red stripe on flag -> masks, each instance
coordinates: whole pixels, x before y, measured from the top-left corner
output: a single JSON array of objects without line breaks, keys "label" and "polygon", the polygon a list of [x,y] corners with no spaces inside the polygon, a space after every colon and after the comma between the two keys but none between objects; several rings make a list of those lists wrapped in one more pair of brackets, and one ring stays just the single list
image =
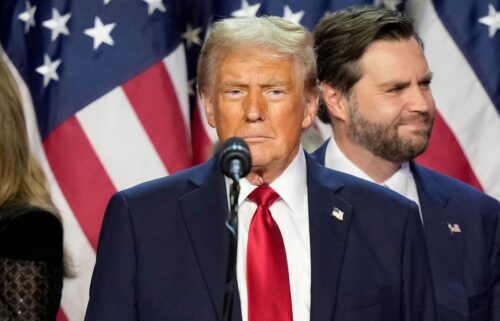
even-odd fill
[{"label": "red stripe on flag", "polygon": [[199,164],[204,162],[209,159],[212,153],[212,143],[205,131],[204,125],[203,125],[200,113],[201,112],[200,107],[196,106],[193,117],[191,125],[191,129],[192,145],[194,163]]},{"label": "red stripe on flag", "polygon": [[56,179],[64,195],[80,225],[92,246],[96,249],[102,219],[108,200],[115,191],[114,187],[93,149],[76,118],[72,117],[51,132],[44,142],[44,148],[49,162]]},{"label": "red stripe on flag", "polygon": [[176,93],[166,69],[162,62],[160,62],[140,74],[122,85],[123,88],[130,102],[137,114],[160,157],[166,166],[169,173],[172,173],[188,167],[192,165],[192,159],[187,136],[187,132]]},{"label": "red stripe on flag", "polygon": [[426,152],[417,158],[417,162],[423,165],[436,170],[447,175],[454,177],[479,189],[482,190],[481,186],[470,165],[461,147],[453,134],[441,116],[436,111],[436,116],[434,125],[428,148],[427,148]]}]

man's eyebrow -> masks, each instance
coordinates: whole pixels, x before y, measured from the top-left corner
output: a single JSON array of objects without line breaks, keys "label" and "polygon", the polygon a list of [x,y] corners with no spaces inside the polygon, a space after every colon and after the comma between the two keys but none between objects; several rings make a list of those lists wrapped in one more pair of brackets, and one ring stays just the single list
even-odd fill
[{"label": "man's eyebrow", "polygon": [[277,80],[270,80],[265,82],[259,85],[262,87],[280,87],[289,86],[290,84],[290,82],[289,81]]},{"label": "man's eyebrow", "polygon": [[[269,80],[259,84],[259,86],[265,88],[270,87],[274,87],[279,86],[277,87],[289,86],[290,82],[289,81],[277,80]],[[223,82],[222,81],[222,86],[229,87],[233,86],[244,87],[249,85],[245,82],[238,80],[227,80]]]},{"label": "man's eyebrow", "polygon": [[391,81],[387,81],[380,84],[380,87],[384,88],[396,86],[397,87],[401,87],[403,88],[409,86],[410,82],[411,81],[405,81],[393,80],[389,80]]},{"label": "man's eyebrow", "polygon": [[[410,85],[410,81],[389,80],[380,84],[380,87],[385,88],[394,86],[404,88]],[[418,83],[424,82],[431,81],[433,77],[433,73],[429,71],[423,77],[419,79]]]},{"label": "man's eyebrow", "polygon": [[423,77],[422,77],[421,81],[428,81],[432,80],[433,76],[434,76],[433,72],[429,71],[428,71],[426,75]]},{"label": "man's eyebrow", "polygon": [[246,84],[242,81],[237,79],[229,79],[222,82],[222,85],[227,86],[243,86]]}]

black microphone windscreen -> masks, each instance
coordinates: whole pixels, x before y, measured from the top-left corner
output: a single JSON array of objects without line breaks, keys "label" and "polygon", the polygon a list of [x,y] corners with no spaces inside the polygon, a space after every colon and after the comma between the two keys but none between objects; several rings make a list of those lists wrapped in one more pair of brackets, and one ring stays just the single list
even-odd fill
[{"label": "black microphone windscreen", "polygon": [[220,162],[221,169],[224,174],[229,177],[235,179],[237,174],[237,179],[244,177],[249,173],[252,165],[251,154],[248,146],[244,140],[238,137],[233,137],[226,140],[221,147]]}]

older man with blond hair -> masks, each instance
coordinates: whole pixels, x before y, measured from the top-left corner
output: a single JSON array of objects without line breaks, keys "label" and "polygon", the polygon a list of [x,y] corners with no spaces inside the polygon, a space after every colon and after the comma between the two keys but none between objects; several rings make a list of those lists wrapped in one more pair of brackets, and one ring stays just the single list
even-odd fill
[{"label": "older man with blond hair", "polygon": [[415,204],[381,187],[325,168],[315,163],[301,148],[300,135],[315,119],[319,95],[312,35],[301,27],[278,17],[228,19],[215,22],[202,50],[198,66],[198,89],[210,125],[214,127],[222,143],[233,137],[240,137],[248,144],[253,163],[248,176],[240,180],[236,273],[232,309],[227,309],[227,278],[230,234],[224,225],[228,210],[229,179],[219,171],[219,155],[197,167],[117,193],[109,203],[101,232],[86,321],[231,320],[256,321],[277,321],[336,320],[341,321],[434,320],[432,291],[426,250]]}]

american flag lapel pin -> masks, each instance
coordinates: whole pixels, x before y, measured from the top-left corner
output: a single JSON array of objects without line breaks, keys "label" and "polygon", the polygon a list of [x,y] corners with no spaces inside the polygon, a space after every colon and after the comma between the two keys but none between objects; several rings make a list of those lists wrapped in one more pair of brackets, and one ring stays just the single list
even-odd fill
[{"label": "american flag lapel pin", "polygon": [[460,233],[461,231],[461,230],[458,224],[455,224],[447,223],[449,229],[452,234],[456,233]]},{"label": "american flag lapel pin", "polygon": [[336,207],[335,206],[331,214],[331,215],[340,221],[343,221],[344,212],[339,209]]}]

